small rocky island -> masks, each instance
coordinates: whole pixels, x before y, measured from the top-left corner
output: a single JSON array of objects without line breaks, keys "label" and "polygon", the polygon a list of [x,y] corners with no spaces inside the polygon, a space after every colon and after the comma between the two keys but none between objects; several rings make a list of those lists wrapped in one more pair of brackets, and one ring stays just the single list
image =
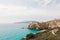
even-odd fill
[{"label": "small rocky island", "polygon": [[60,40],[60,19],[56,19],[54,20],[53,20],[45,22],[34,22],[36,23],[31,22],[28,26],[28,29],[39,30],[41,31],[35,34],[33,34],[31,33],[26,36],[26,38],[22,38],[22,40]]}]

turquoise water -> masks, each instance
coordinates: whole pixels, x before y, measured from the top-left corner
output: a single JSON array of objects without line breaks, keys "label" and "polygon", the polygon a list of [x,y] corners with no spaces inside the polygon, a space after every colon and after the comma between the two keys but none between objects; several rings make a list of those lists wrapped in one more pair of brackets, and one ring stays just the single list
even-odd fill
[{"label": "turquoise water", "polygon": [[[22,23],[20,24],[0,24],[0,40],[22,40],[20,39],[26,36],[26,35],[30,33],[35,33],[39,31],[35,30],[31,30],[27,29],[28,25],[28,23]],[[23,28],[24,28],[24,29],[23,30]]]}]

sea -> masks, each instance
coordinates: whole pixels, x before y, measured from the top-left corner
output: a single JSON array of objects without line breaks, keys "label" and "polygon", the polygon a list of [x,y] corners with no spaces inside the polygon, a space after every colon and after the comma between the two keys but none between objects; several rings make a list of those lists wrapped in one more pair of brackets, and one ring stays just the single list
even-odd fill
[{"label": "sea", "polygon": [[20,40],[25,37],[26,37],[27,34],[32,33],[34,34],[38,32],[38,30],[34,30],[28,29],[28,27],[29,23],[20,23],[18,24],[0,24],[0,40]]}]

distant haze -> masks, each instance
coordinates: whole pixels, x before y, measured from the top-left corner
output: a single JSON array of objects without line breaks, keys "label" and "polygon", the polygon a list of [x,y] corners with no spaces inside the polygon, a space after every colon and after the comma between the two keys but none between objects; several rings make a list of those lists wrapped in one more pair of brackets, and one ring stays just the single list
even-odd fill
[{"label": "distant haze", "polygon": [[37,21],[35,20],[39,21],[43,21],[53,19],[60,18],[60,0],[0,0],[0,23],[9,23],[23,21],[31,21],[29,20],[33,21]]}]

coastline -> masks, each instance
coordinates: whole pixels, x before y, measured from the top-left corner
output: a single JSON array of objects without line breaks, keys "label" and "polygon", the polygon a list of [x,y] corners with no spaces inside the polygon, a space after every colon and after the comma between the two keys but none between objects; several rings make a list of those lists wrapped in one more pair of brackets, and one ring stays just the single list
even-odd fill
[{"label": "coastline", "polygon": [[[40,22],[32,23],[28,25],[29,29],[36,30],[41,30],[35,34],[33,34],[31,33],[26,35],[26,38],[22,38],[22,40],[56,40],[60,40],[60,35],[59,37],[60,33],[60,19],[56,19],[58,20],[53,20],[45,22],[39,23]],[[47,29],[45,28],[48,27]],[[42,39],[42,38],[43,38],[44,39]]]},{"label": "coastline", "polygon": [[[22,38],[22,40],[60,40],[60,28],[57,28],[57,29],[52,29],[52,30],[43,30],[42,31],[35,34],[30,33],[30,34],[27,34],[26,38]],[[55,34],[51,33],[54,32]],[[58,29],[58,30],[57,29]],[[57,31],[56,31],[57,30]]]}]

